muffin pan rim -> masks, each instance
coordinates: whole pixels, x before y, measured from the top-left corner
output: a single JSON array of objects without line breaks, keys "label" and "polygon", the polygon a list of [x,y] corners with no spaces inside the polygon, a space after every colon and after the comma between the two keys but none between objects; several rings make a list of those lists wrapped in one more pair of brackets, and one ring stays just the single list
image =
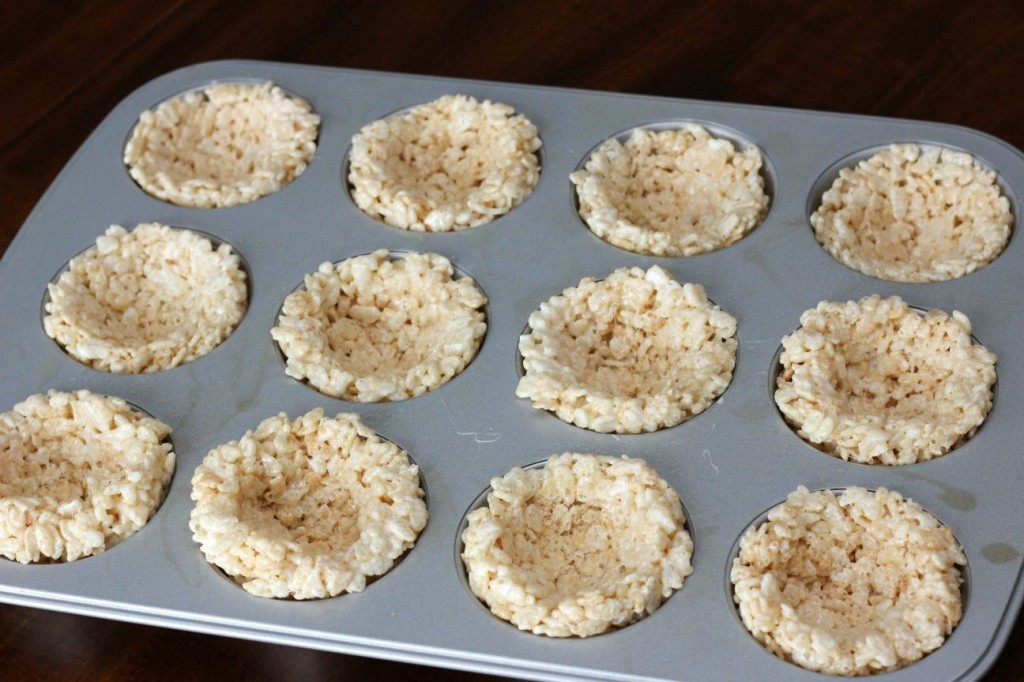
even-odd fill
[{"label": "muffin pan rim", "polygon": [[[997,449],[1020,414],[1024,364],[1009,355],[1013,340],[998,302],[1024,252],[1013,238],[1001,256],[971,277],[948,283],[893,285],[845,271],[818,245],[803,217],[806,192],[823,168],[851,150],[911,136],[956,142],[1000,168],[1019,195],[1024,182],[1024,154],[989,135],[953,125],[589,91],[243,61],[221,61],[187,67],[151,81],[117,105],[58,175],[0,261],[0,283],[29,290],[31,301],[9,300],[0,309],[0,342],[6,345],[1,409],[47,388],[87,388],[142,404],[171,426],[180,468],[159,514],[123,546],[118,562],[97,558],[55,567],[0,567],[0,600],[62,610],[330,650],[544,679],[751,678],[821,679],[819,675],[754,656],[761,648],[733,628],[717,565],[750,519],[801,482],[809,488],[842,484],[893,488],[949,523],[965,545],[974,585],[970,610],[951,641],[917,664],[888,675],[895,680],[979,678],[1006,640],[1022,600],[1020,556],[998,565],[981,555],[985,542],[1024,543],[1006,519],[1019,518],[1024,501],[998,493],[1024,472]],[[375,590],[348,596],[337,610],[311,604],[267,604],[246,594],[232,596],[197,574],[207,568],[183,523],[191,507],[187,479],[206,451],[283,409],[292,418],[319,404],[328,413],[355,411],[373,431],[402,443],[419,465],[432,493],[431,519],[412,553]],[[491,615],[452,608],[464,596],[449,559],[459,519],[491,475],[566,450],[644,457],[686,502],[693,534],[702,540],[684,590],[648,618],[596,639],[539,643],[512,637]],[[990,349],[1000,355],[1000,399],[973,443],[985,449],[988,465],[940,461],[922,470],[879,474],[833,461],[810,462],[783,442],[794,437],[764,395],[765,370],[780,340],[802,311],[822,300],[857,299],[868,293],[895,293],[924,307],[963,308]],[[633,439],[561,430],[561,423],[517,403],[511,355],[524,319],[546,297],[596,272],[657,262],[682,281],[700,282],[738,321],[744,356],[730,386],[708,418]],[[492,302],[487,342],[463,374],[491,382],[486,391],[467,379],[457,390],[422,395],[398,413],[389,405],[358,406],[314,394],[279,371],[268,331],[286,291],[320,262],[375,248],[437,251],[472,274]],[[184,365],[172,376],[98,377],[39,344],[38,304],[45,282],[71,256],[53,241],[88,242],[110,225],[153,221],[186,225],[215,235],[246,255],[256,285],[246,319],[232,334],[233,350]],[[773,161],[781,179],[772,214],[745,239],[725,249],[691,258],[657,259],[599,249],[573,215],[567,177],[584,149],[576,141],[664,117],[712,119],[747,134]],[[544,171],[530,200],[491,226],[455,234],[399,236],[363,215],[344,196],[320,196],[324,187],[338,190],[344,152],[364,113],[393,111],[390,102],[460,91],[505,102],[535,122],[545,143]],[[193,85],[251,77],[269,80],[308,99],[322,118],[318,159],[286,189],[251,204],[213,210],[169,206],[142,194],[126,174],[104,174],[121,164],[121,134],[147,102]],[[295,205],[304,211],[294,222],[307,238],[292,245],[280,222]],[[530,278],[508,291],[506,282],[528,254]],[[69,215],[70,200],[100,191],[119,201],[83,202]],[[419,423],[426,420],[443,443],[434,452]],[[284,244],[296,251],[286,262],[268,254]],[[530,235],[544,235],[549,251],[536,252]],[[362,89],[369,97],[343,103],[344,93]],[[980,523],[996,512],[1000,535]],[[130,592],[104,586],[131,584]]]}]

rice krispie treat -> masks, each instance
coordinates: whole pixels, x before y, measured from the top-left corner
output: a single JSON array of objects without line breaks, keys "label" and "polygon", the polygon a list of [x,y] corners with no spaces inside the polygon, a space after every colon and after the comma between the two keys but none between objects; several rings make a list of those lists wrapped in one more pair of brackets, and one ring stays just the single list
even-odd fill
[{"label": "rice krispie treat", "polygon": [[784,338],[775,400],[781,412],[802,438],[831,455],[867,464],[902,465],[942,456],[975,433],[992,407],[996,355],[972,340],[970,320],[962,313],[931,310],[921,315],[898,297],[883,299],[876,295],[852,302],[822,302],[801,316],[801,328]]},{"label": "rice krispie treat", "polygon": [[353,200],[365,213],[392,226],[413,231],[448,232],[479,226],[505,214],[527,198],[539,179],[539,161],[536,151],[542,146],[535,125],[507,105],[460,95],[451,95],[411,108],[408,112],[378,120],[362,128],[351,143],[349,179]]},{"label": "rice krispie treat", "polygon": [[226,243],[214,248],[210,240],[194,232],[153,223],[140,225],[130,232],[114,224],[96,242],[96,246],[71,259],[66,270],[48,286],[49,299],[45,307],[44,330],[74,358],[94,368],[117,373],[145,373],[171,368],[202,356],[224,341],[241,321],[247,305],[245,274],[238,255]]},{"label": "rice krispie treat", "polygon": [[763,162],[759,148],[752,146],[739,152],[729,141],[716,138],[700,125],[690,124],[683,129],[658,131],[641,128],[635,130],[624,144],[614,138],[607,140],[591,154],[583,169],[569,175],[577,191],[580,214],[594,234],[617,247],[641,254],[660,256],[690,256],[720,249],[741,239],[761,221],[767,212],[769,201],[760,172]]},{"label": "rice krispie treat", "polygon": [[0,554],[17,562],[72,561],[102,552],[130,536],[147,523],[161,503],[174,470],[175,455],[168,441],[172,429],[165,424],[134,409],[120,398],[95,395],[86,390],[68,392],[50,391],[47,395],[35,394],[0,416]]},{"label": "rice krispie treat", "polygon": [[172,98],[142,113],[125,148],[124,160],[132,177],[146,193],[173,204],[204,208],[226,207],[246,203],[277,191],[302,174],[315,152],[320,120],[305,100],[287,95],[282,89],[268,82],[263,84],[230,83],[215,85]]},{"label": "rice krispie treat", "polygon": [[326,419],[319,407],[291,422],[283,413],[265,420],[241,438],[211,450],[192,476],[192,498],[195,502],[189,525],[204,555],[253,595],[278,598],[315,599],[364,590],[368,577],[384,575],[404,552],[413,546],[428,517],[417,466],[394,444],[379,437],[351,413]]},{"label": "rice krispie treat", "polygon": [[952,532],[914,502],[882,487],[874,492],[852,486],[838,496],[830,490],[810,492],[801,486],[782,504],[769,511],[767,522],[745,531],[730,575],[743,624],[768,650],[783,659],[812,670],[835,675],[864,675],[902,668],[941,646],[961,618],[960,570],[967,560]]},{"label": "rice krispie treat", "polygon": [[818,240],[835,259],[864,274],[896,282],[933,282],[959,278],[985,265],[1000,255],[1010,236],[1012,218],[1008,201],[995,182],[996,173],[986,170],[967,153],[935,147],[922,147],[912,144],[895,144],[851,168],[845,168],[822,198],[821,204],[810,218]]},{"label": "rice krispie treat", "polygon": [[492,479],[486,505],[468,514],[462,556],[472,591],[499,617],[526,631],[554,637],[588,636],[631,623],[655,611],[690,575],[693,544],[684,526],[686,520],[678,496],[642,459],[569,453],[550,457],[543,469],[513,469],[505,476]]},{"label": "rice krispie treat", "polygon": [[286,297],[277,326],[270,332],[286,357],[286,372],[329,396],[356,402],[373,402],[405,400],[436,388],[460,373],[475,356],[487,328],[483,311],[486,299],[471,277],[454,278],[452,263],[436,253],[411,253],[392,261],[385,249],[367,255],[351,258],[337,264],[323,263],[316,272],[305,276],[305,288]]},{"label": "rice krispie treat", "polygon": [[516,389],[516,396],[530,399],[534,407],[551,411],[564,421],[597,432],[634,433],[654,431],[675,425],[705,410],[730,384],[736,353],[736,319],[708,300],[700,284],[680,284],[663,268],[655,265],[646,271],[636,267],[619,269],[600,282],[588,277],[542,304],[529,318],[530,333],[520,337],[519,346],[525,372]]}]

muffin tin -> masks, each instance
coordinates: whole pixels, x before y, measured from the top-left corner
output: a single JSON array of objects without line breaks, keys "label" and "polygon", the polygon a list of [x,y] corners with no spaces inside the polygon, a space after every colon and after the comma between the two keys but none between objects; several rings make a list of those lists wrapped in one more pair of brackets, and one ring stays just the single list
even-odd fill
[{"label": "muffin tin", "polygon": [[[942,648],[915,664],[885,676],[893,680],[977,680],[997,657],[1020,611],[1024,540],[1024,463],[1019,452],[1019,425],[1024,419],[1024,357],[1015,352],[1024,318],[1018,290],[1024,247],[1016,237],[993,263],[962,279],[932,284],[894,284],[865,276],[836,263],[816,242],[807,217],[838,168],[834,165],[887,143],[910,141],[963,148],[997,171],[1016,217],[1024,181],[1024,155],[986,134],[948,125],[637,96],[227,60],[193,66],[154,79],[121,102],[77,152],[38,204],[0,263],[0,411],[39,391],[84,389],[123,397],[171,425],[178,464],[167,499],[146,527],[106,553],[72,563],[28,566],[0,560],[0,601],[312,648],[539,679],[558,680],[822,679],[768,653],[743,629],[732,602],[728,573],[734,545],[747,526],[797,488],[888,487],[909,496],[954,529],[968,556],[965,617]],[[307,603],[253,598],[205,561],[188,528],[190,476],[207,452],[282,410],[293,418],[319,405],[329,414],[357,411],[367,425],[407,450],[420,466],[429,495],[430,522],[400,565],[361,593]],[[463,515],[496,476],[564,450],[645,458],[682,498],[694,542],[694,574],[655,614],[627,627],[589,639],[552,639],[525,633],[494,617],[469,594],[457,555]],[[962,310],[970,317],[977,338],[998,355],[999,393],[988,419],[971,441],[940,459],[893,469],[848,463],[820,453],[789,430],[774,406],[768,380],[781,338],[798,326],[800,313],[821,301],[858,299],[871,293],[896,294],[915,306]],[[619,266],[663,265],[679,280],[704,284],[710,298],[738,319],[739,356],[731,386],[705,413],[653,435],[614,436],[577,429],[515,397],[517,336],[538,304],[588,276],[603,277]],[[319,265],[379,249],[439,252],[476,280],[488,298],[488,331],[478,356],[458,377],[430,393],[401,403],[353,404],[327,397],[288,377],[270,333],[283,298]],[[156,222],[200,230],[233,245],[249,265],[250,308],[233,335],[207,355],[175,369],[146,375],[112,375],[72,361],[43,331],[39,307],[51,277],[110,225]],[[393,229],[360,213],[345,188],[346,154],[352,135],[373,119],[453,92],[507,102],[537,125],[543,143],[541,181],[523,204],[490,224],[457,233],[423,234]],[[745,239],[719,251],[687,258],[652,258],[621,251],[592,236],[575,212],[569,173],[603,139],[640,125],[689,122],[735,132],[762,147],[772,203],[767,217]],[[222,209],[187,209],[157,200],[134,185],[122,161],[123,146],[140,112],[172,96],[216,82],[268,80],[309,100],[322,119],[318,151],[306,171],[281,191],[248,204]]]}]

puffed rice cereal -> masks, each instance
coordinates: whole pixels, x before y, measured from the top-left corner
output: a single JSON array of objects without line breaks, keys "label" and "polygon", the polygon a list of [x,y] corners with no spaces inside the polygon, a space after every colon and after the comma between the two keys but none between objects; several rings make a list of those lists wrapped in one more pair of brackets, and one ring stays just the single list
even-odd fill
[{"label": "puffed rice cereal", "polygon": [[848,488],[838,496],[830,490],[811,492],[801,486],[782,504],[769,511],[767,522],[745,531],[730,575],[743,624],[768,650],[783,659],[812,670],[835,675],[864,675],[902,668],[940,647],[962,617],[959,569],[967,560],[952,532],[914,502],[881,487],[875,493],[858,487]]},{"label": "puffed rice cereal", "polygon": [[655,611],[690,575],[693,543],[684,526],[686,520],[678,496],[642,459],[567,453],[551,457],[542,469],[512,469],[506,476],[492,479],[486,505],[468,514],[462,556],[472,591],[498,616],[525,630],[552,637],[589,636],[633,622]]},{"label": "puffed rice cereal", "polygon": [[195,502],[188,525],[205,556],[254,596],[312,600],[365,589],[368,577],[384,575],[404,552],[413,546],[428,517],[417,466],[395,445],[376,436],[354,413],[325,418],[319,407],[291,422],[284,413],[266,419],[240,439],[212,449],[192,476],[192,498]]},{"label": "puffed rice cereal", "polygon": [[996,355],[972,340],[970,320],[962,313],[931,310],[921,315],[896,296],[884,299],[876,295],[845,303],[824,301],[801,316],[801,328],[784,338],[775,400],[783,414],[801,437],[831,455],[867,464],[901,465],[942,456],[970,437],[983,422],[992,406]]},{"label": "puffed rice cereal", "polygon": [[700,125],[690,124],[679,130],[635,129],[624,144],[614,137],[606,141],[591,154],[583,169],[569,175],[577,191],[580,214],[594,234],[617,247],[641,254],[660,256],[690,256],[716,250],[736,242],[758,225],[767,212],[769,201],[760,172],[763,164],[761,153],[755,145],[739,152],[728,140],[716,138]]},{"label": "puffed rice cereal", "polygon": [[636,267],[618,269],[601,282],[588,277],[542,304],[529,318],[530,333],[520,337],[519,346],[525,372],[517,387],[516,396],[530,399],[536,408],[550,410],[565,422],[598,432],[633,433],[654,431],[673,426],[705,410],[730,384],[736,353],[736,319],[710,302],[699,284],[680,284],[663,268],[655,265],[646,271]]},{"label": "puffed rice cereal", "polygon": [[130,232],[115,224],[96,240],[96,246],[72,259],[56,281],[49,284],[44,328],[72,357],[94,368],[116,373],[144,373],[168,369],[203,356],[226,339],[242,319],[247,305],[246,277],[239,258],[226,243],[214,248],[209,239],[191,231],[153,223],[140,225]]},{"label": "puffed rice cereal", "polygon": [[22,563],[53,561],[69,562],[107,550],[142,528],[160,506],[174,470],[175,455],[168,441],[171,431],[167,425],[134,409],[120,398],[95,395],[86,390],[68,392],[50,391],[47,395],[35,394],[0,416],[0,555]]},{"label": "puffed rice cereal", "polygon": [[818,240],[836,260],[866,275],[899,282],[933,282],[959,278],[995,260],[1009,241],[1012,219],[1008,201],[996,183],[996,174],[983,168],[971,155],[949,149],[896,143],[852,168],[845,168],[822,198],[821,206],[810,217]]},{"label": "puffed rice cereal", "polygon": [[304,288],[286,297],[278,324],[271,333],[286,357],[287,373],[330,396],[356,402],[400,401],[437,388],[461,372],[475,356],[487,328],[483,312],[486,298],[470,276],[453,279],[454,271],[450,261],[435,253],[411,253],[392,261],[385,249],[349,259],[336,264],[323,263],[316,272],[306,276]]},{"label": "puffed rice cereal", "polygon": [[412,231],[447,232],[474,227],[499,218],[528,198],[539,178],[539,161],[536,151],[542,146],[535,125],[507,105],[460,95],[450,95],[411,108],[408,112],[378,120],[362,128],[352,141],[349,178],[353,200],[365,213],[392,226]]},{"label": "puffed rice cereal", "polygon": [[142,113],[124,152],[124,161],[133,179],[150,195],[177,205],[205,208],[226,207],[250,202],[277,191],[302,174],[315,152],[320,119],[305,100],[287,95],[282,89],[269,82],[260,84],[230,83],[215,85],[172,98]]}]

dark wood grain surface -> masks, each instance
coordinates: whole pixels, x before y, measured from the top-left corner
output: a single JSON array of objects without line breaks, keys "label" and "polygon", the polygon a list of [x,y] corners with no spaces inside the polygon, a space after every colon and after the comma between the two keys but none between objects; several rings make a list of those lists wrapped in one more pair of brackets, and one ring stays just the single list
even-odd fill
[{"label": "dark wood grain surface", "polygon": [[[870,2],[793,0],[669,2],[423,2],[417,3],[239,0],[206,3],[121,0],[106,2],[8,2],[0,13],[0,171],[0,251],[4,250],[50,182],[102,117],[132,90],[168,70],[211,59],[247,58],[496,80],[943,121],[978,128],[1024,149],[1024,5],[1016,0]],[[374,680],[405,676],[426,680],[485,680],[489,677],[0,605],[0,677],[27,680],[255,680],[348,678]],[[1019,621],[1003,654],[988,676],[992,680],[1024,680],[1024,628]]]}]

